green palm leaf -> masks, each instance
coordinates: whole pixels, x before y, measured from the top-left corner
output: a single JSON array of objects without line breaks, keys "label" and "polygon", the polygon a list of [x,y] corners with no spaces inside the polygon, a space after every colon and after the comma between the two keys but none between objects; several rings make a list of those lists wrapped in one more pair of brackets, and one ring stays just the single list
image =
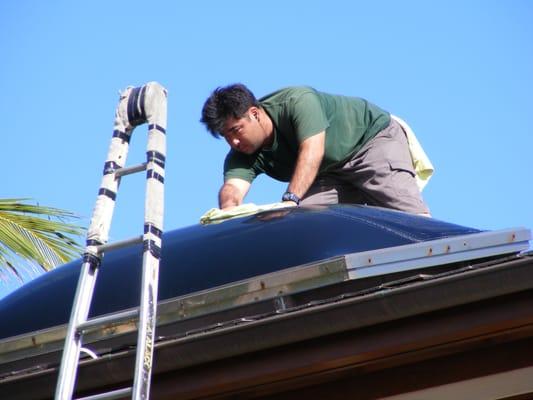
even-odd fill
[{"label": "green palm leaf", "polygon": [[77,218],[74,214],[61,209],[23,203],[29,199],[15,198],[13,199],[0,199],[0,266],[14,270],[18,275],[16,260],[24,260],[30,263],[36,263],[46,271],[75,258],[79,256],[83,248],[75,241],[73,237],[80,236],[85,230],[77,225],[65,222],[66,219]]}]

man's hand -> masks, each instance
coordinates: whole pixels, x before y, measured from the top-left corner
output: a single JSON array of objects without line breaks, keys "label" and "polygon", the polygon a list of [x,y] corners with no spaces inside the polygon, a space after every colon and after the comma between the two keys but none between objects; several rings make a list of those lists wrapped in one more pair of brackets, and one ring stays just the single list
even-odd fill
[{"label": "man's hand", "polygon": [[306,139],[300,144],[299,151],[295,168],[292,178],[288,187],[288,191],[292,192],[300,198],[302,198],[311,186],[316,177],[324,155],[325,147],[325,131],[323,131]]},{"label": "man's hand", "polygon": [[250,183],[242,179],[235,178],[231,178],[226,181],[221,188],[219,192],[219,208],[223,210],[228,210],[237,206],[241,204],[250,187]]}]

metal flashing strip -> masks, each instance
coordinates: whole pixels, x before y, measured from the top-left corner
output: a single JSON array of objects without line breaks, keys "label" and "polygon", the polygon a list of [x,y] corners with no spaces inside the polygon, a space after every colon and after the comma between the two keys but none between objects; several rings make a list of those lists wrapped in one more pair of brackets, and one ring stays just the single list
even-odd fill
[{"label": "metal flashing strip", "polygon": [[[532,232],[523,228],[477,233],[394,247],[339,256],[262,275],[159,302],[157,316],[157,325],[160,326],[256,303],[322,287],[345,281],[383,275],[403,271],[520,252],[528,248]],[[50,353],[62,349],[66,325],[61,325],[47,329],[0,340],[0,365],[6,363],[42,354]],[[99,341],[136,331],[138,323],[138,307],[98,317],[99,324],[88,322],[85,328],[86,344],[95,343]],[[277,302],[275,307],[283,310],[283,302]]]},{"label": "metal flashing strip", "polygon": [[[157,326],[173,323],[188,319],[234,308],[240,306],[316,288],[348,280],[348,274],[344,258],[340,256],[314,263],[294,267],[194,293],[159,302],[157,314]],[[53,352],[62,349],[66,328],[66,324],[1,340],[0,341],[0,365],[32,356]],[[98,341],[136,331],[138,323],[138,307],[90,319],[84,326],[85,345],[89,345]]]},{"label": "metal flashing strip", "polygon": [[0,365],[6,363],[41,354],[49,353],[63,348],[66,330],[66,323],[65,325],[57,326],[16,336],[4,339],[0,341]]},{"label": "metal flashing strip", "polygon": [[[162,311],[166,318],[161,317],[161,323],[171,322],[181,319],[191,318],[229,309],[236,307],[317,288],[341,282],[348,280],[348,274],[344,257],[340,256],[333,258],[282,270],[214,288],[170,300],[160,304]],[[180,314],[172,316],[173,311]]]},{"label": "metal flashing strip", "polygon": [[531,236],[530,230],[523,228],[516,228],[497,231],[476,233],[429,241],[346,255],[346,261],[349,272],[349,279],[357,279],[388,274],[396,272],[447,264],[513,253],[517,253],[528,249]]}]

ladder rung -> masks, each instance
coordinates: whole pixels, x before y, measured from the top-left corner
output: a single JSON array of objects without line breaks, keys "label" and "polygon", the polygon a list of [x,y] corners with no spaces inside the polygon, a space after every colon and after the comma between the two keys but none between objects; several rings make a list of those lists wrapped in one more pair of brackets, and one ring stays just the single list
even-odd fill
[{"label": "ladder rung", "polygon": [[92,329],[106,324],[110,324],[122,321],[133,318],[138,317],[138,310],[130,310],[126,311],[105,315],[101,317],[93,318],[85,322],[78,325],[76,330],[79,332],[86,332]]},{"label": "ladder rung", "polygon": [[121,398],[125,396],[130,395],[132,391],[132,387],[127,387],[129,388],[125,388],[112,391],[105,393],[98,394],[81,398],[77,398],[76,400],[104,400],[104,399],[108,400]]},{"label": "ladder rung", "polygon": [[147,164],[146,162],[144,163],[128,167],[126,167],[120,168],[115,171],[115,177],[119,177],[139,172],[145,170],[146,170]]},{"label": "ladder rung", "polygon": [[142,243],[143,237],[144,236],[140,235],[135,237],[128,239],[105,244],[97,246],[97,249],[98,253],[103,253],[111,250],[118,249],[132,245]]}]

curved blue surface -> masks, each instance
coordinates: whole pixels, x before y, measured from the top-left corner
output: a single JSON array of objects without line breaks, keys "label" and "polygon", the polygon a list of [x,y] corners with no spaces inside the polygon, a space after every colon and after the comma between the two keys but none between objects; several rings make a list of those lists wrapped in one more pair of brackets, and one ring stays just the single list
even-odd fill
[{"label": "curved blue surface", "polygon": [[[338,205],[310,208],[296,208],[279,211],[266,212],[213,225],[198,225],[167,232],[163,236],[162,258],[160,268],[159,300],[167,299],[287,268],[344,254],[377,249],[479,232],[478,230],[427,218],[379,208],[351,205]],[[0,301],[0,339],[62,324],[68,321],[81,264],[79,259],[47,273],[23,286]],[[94,316],[138,306],[141,275],[142,249],[139,245],[106,253],[100,268],[90,315]]]}]

